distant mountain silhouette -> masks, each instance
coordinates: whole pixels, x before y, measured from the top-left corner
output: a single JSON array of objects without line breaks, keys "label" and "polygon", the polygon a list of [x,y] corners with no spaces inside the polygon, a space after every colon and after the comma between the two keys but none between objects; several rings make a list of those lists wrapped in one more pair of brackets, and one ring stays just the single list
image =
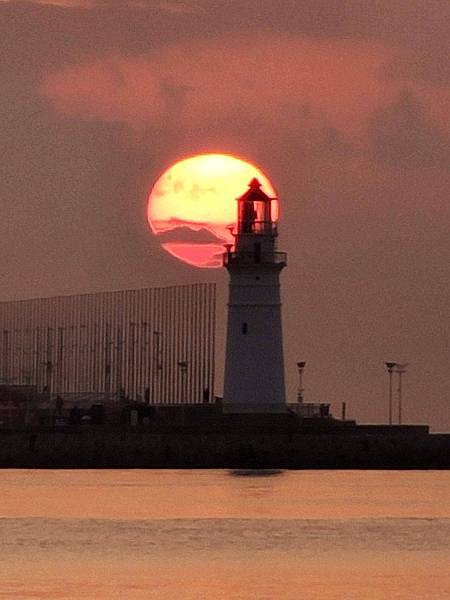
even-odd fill
[{"label": "distant mountain silhouette", "polygon": [[226,240],[217,236],[212,232],[206,228],[203,227],[198,230],[191,229],[191,228],[185,225],[184,226],[180,226],[173,229],[156,234],[162,243],[177,243],[208,244],[222,244],[226,242]]}]

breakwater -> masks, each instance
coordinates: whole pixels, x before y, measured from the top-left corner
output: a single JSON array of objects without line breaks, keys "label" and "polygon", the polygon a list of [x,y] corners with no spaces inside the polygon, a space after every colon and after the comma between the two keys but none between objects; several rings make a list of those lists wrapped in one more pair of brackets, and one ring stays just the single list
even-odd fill
[{"label": "breakwater", "polygon": [[391,432],[386,428],[355,426],[352,431],[317,431],[309,430],[261,432],[243,431],[232,432],[228,431],[191,432],[187,431],[149,431],[144,428],[126,429],[103,427],[92,427],[75,430],[0,431],[0,468],[236,468],[345,469],[450,469],[450,434],[428,434],[426,428],[405,428],[401,431]]}]

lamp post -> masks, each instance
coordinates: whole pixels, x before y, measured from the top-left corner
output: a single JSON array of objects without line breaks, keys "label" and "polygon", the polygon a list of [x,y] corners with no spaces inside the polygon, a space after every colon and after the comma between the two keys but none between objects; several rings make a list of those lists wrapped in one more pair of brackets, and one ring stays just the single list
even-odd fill
[{"label": "lamp post", "polygon": [[389,375],[389,411],[388,415],[389,419],[389,425],[392,425],[393,415],[393,378],[393,373],[396,366],[397,366],[395,362],[386,362],[385,364],[387,368]]},{"label": "lamp post", "polygon": [[404,364],[396,364],[396,371],[395,371],[398,375],[398,389],[397,387],[398,395],[398,424],[401,425],[402,423],[402,376],[406,371],[406,367],[408,366],[408,362]]},{"label": "lamp post", "polygon": [[299,361],[301,362],[297,362],[297,366],[299,378],[299,384],[298,388],[297,401],[300,403],[304,402],[303,401],[303,390],[304,392],[303,383],[303,372],[306,365],[306,361]]},{"label": "lamp post", "polygon": [[160,338],[161,332],[154,330],[153,333],[153,366],[152,370],[151,391],[151,395],[152,403],[155,403],[155,390],[158,383],[158,401],[160,400],[159,387],[160,377],[159,379],[159,374],[162,368],[162,365],[160,359]]},{"label": "lamp post", "polygon": [[188,368],[189,362],[187,361],[178,361],[178,366],[180,370],[182,377],[182,396],[183,394],[182,403],[184,404],[189,403],[187,397],[187,391],[188,385],[187,387],[188,379],[187,377],[188,373]]}]

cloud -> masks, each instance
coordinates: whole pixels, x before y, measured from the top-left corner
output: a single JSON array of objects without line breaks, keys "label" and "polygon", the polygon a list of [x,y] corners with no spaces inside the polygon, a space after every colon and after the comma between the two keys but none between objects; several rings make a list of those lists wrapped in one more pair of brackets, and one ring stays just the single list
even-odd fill
[{"label": "cloud", "polygon": [[252,35],[252,43],[248,44],[247,35],[216,36],[205,41],[177,42],[144,54],[118,55],[84,61],[48,72],[40,90],[59,114],[84,121],[110,122],[125,125],[131,133],[128,142],[144,148],[149,145],[170,147],[169,163],[190,153],[224,150],[267,165],[272,165],[274,154],[284,157],[285,165],[321,163],[328,169],[326,179],[332,178],[331,171],[336,170],[335,178],[343,168],[357,176],[371,165],[400,165],[420,169],[432,167],[447,169],[449,161],[448,146],[450,127],[446,116],[450,89],[408,81],[412,96],[404,95],[405,79],[388,75],[386,69],[397,57],[396,47],[355,40],[322,40],[260,32]]},{"label": "cloud", "polygon": [[79,118],[123,122],[135,128],[163,122],[174,129],[194,130],[206,123],[244,118],[269,122],[282,134],[294,130],[298,125],[315,127],[319,116],[329,141],[336,129],[355,133],[361,128],[368,113],[375,109],[386,97],[385,85],[379,80],[379,74],[388,53],[386,49],[363,42],[310,40],[296,36],[282,37],[271,34],[254,34],[250,45],[246,36],[210,39],[206,42],[177,43],[145,55],[102,58],[87,61],[48,73],[41,88],[42,94],[49,99],[58,112]]},{"label": "cloud", "polygon": [[436,86],[447,86],[450,82],[450,61],[447,59],[450,54],[450,35],[446,42],[432,43],[428,44],[427,48],[419,47],[412,47],[400,48],[396,53],[392,60],[388,62],[385,68],[385,72],[388,77],[406,82],[410,82],[427,83]]},{"label": "cloud", "polygon": [[215,244],[224,245],[225,240],[217,236],[208,229],[202,228],[195,230],[192,229],[188,226],[179,226],[175,228],[156,234],[161,243],[175,243],[208,244]]},{"label": "cloud", "polygon": [[370,119],[369,128],[369,134],[372,150],[376,158],[385,163],[413,168],[432,167],[450,169],[450,136],[436,125],[427,115],[423,106],[410,91],[404,91],[393,103],[376,111]]},{"label": "cloud", "polygon": [[[181,0],[119,0],[122,5],[131,9],[133,8],[158,10],[173,15],[184,15],[197,12],[196,6],[192,3]],[[114,7],[114,3],[119,4],[118,0],[0,0],[0,4],[32,4],[51,7],[74,8],[92,8],[100,9],[103,7]]]},{"label": "cloud", "polygon": [[147,8],[149,5],[160,9],[161,10],[173,15],[183,15],[190,14],[198,12],[198,5],[193,2],[187,2],[180,0],[174,0],[156,1],[148,0],[140,2],[140,3],[143,8]]},{"label": "cloud", "polygon": [[92,8],[95,4],[95,0],[28,0],[28,2],[24,2],[24,0],[0,0],[0,3],[18,4],[22,4],[26,3],[39,5],[44,6],[64,8]]}]

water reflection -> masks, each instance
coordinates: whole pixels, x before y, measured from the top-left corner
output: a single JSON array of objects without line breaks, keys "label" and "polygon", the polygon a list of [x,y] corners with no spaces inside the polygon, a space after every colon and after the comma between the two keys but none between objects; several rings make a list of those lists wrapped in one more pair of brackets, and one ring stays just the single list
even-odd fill
[{"label": "water reflection", "polygon": [[448,560],[450,549],[450,480],[446,472],[289,471],[244,469],[233,471],[119,471],[0,471],[0,600],[110,600],[121,598],[128,600],[241,600],[251,598],[255,600],[381,600],[387,598],[402,600],[448,597]]},{"label": "water reflection", "polygon": [[233,476],[246,477],[268,477],[276,475],[280,475],[285,472],[281,469],[237,469],[233,470],[229,470],[229,474]]}]

